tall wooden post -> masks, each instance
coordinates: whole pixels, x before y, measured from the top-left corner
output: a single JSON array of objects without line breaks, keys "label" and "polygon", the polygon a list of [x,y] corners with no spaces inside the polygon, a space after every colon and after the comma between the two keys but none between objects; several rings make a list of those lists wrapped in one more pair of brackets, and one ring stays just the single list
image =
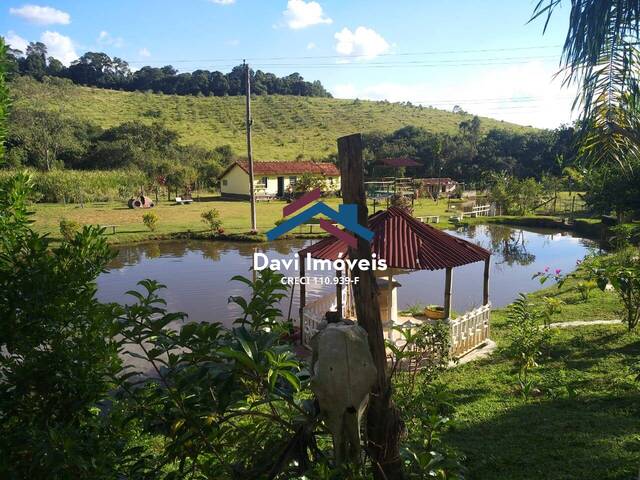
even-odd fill
[{"label": "tall wooden post", "polygon": [[490,267],[490,257],[485,260],[484,268],[483,289],[483,305],[487,305],[489,302],[489,289]]},{"label": "tall wooden post", "polygon": [[305,259],[301,257],[300,262],[299,274],[300,284],[300,290],[299,313],[300,339],[300,343],[304,345],[304,310],[306,303],[306,286],[304,278],[305,278]]},{"label": "tall wooden post", "polygon": [[[401,426],[398,412],[391,399],[391,385],[387,376],[386,353],[378,297],[378,291],[374,274],[371,270],[361,271],[356,264],[351,273],[352,278],[358,277],[358,283],[353,284],[354,301],[358,323],[367,331],[369,347],[377,370],[377,379],[373,388],[367,415],[367,429],[368,449],[373,459],[375,479],[395,480],[403,479],[402,464],[399,453],[399,445]],[[338,138],[338,157],[341,170],[342,196],[344,204],[358,204],[358,222],[362,225],[367,225],[368,215],[364,185],[364,174],[362,152],[362,139],[360,133]],[[357,248],[349,248],[349,258],[371,260],[371,247],[368,241],[358,237]]]},{"label": "tall wooden post", "polygon": [[451,313],[452,295],[452,268],[447,266],[446,271],[445,287],[444,310],[445,318],[449,318]]},{"label": "tall wooden post", "polygon": [[342,296],[343,290],[343,286],[341,282],[343,277],[343,270],[336,270],[336,276],[338,280],[336,284],[336,295],[337,305],[336,310],[340,319],[344,318],[343,317],[343,301]]},{"label": "tall wooden post", "polygon": [[254,174],[252,148],[251,130],[252,124],[251,108],[250,73],[249,65],[245,63],[246,98],[246,126],[247,148],[247,152],[249,172],[249,185],[250,193],[251,215],[251,232],[257,232],[256,216],[255,193]]}]

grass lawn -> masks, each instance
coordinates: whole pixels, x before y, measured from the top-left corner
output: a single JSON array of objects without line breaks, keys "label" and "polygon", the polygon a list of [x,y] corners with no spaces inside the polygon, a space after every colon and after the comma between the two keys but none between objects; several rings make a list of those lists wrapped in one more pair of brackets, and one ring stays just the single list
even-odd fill
[{"label": "grass lawn", "polygon": [[[337,137],[357,132],[391,132],[409,125],[422,127],[433,133],[457,133],[459,122],[470,119],[472,115],[463,115],[433,108],[386,102],[272,95],[254,96],[252,103],[253,125],[253,149],[256,160],[293,160],[299,155],[309,158],[323,159],[337,151]],[[196,97],[120,91],[70,85],[57,86],[18,77],[11,85],[15,105],[20,108],[58,111],[61,115],[84,123],[88,122],[107,128],[129,121],[137,121],[149,124],[159,121],[178,133],[182,143],[211,148],[228,144],[238,153],[245,152],[245,98],[240,96],[220,97]],[[488,118],[482,117],[482,133],[494,128],[515,132],[535,131],[534,129]]]},{"label": "grass lawn", "polygon": [[[513,363],[500,349],[489,358],[460,366],[445,372],[442,379],[450,388],[456,407],[456,427],[447,434],[447,441],[466,455],[470,479],[502,479],[507,480],[532,479],[636,479],[640,466],[640,384],[636,379],[635,367],[640,365],[640,335],[622,325],[597,325],[564,329],[553,329],[550,349],[535,371],[540,395],[525,402],[516,390],[517,372]],[[617,318],[618,303],[613,293],[594,292],[586,303],[579,301],[574,282],[567,282],[560,293],[555,286],[532,295],[533,301],[545,294],[557,296],[565,301],[565,306],[553,321],[596,320]],[[497,309],[492,315],[492,337],[500,347],[506,344],[506,311]]]},{"label": "grass lawn", "polygon": [[[156,232],[150,232],[142,222],[142,215],[149,210],[131,210],[123,203],[103,203],[87,204],[82,208],[76,204],[35,204],[35,230],[50,233],[53,238],[60,237],[59,226],[60,219],[74,220],[84,225],[118,225],[116,235],[111,234],[111,229],[107,230],[108,240],[113,243],[119,243],[137,241],[185,232],[204,232],[207,228],[200,218],[201,213],[214,208],[219,211],[226,233],[241,233],[250,231],[250,203],[245,201],[224,201],[217,197],[209,197],[206,201],[196,202],[189,205],[177,205],[162,199],[157,206],[151,209],[159,218]],[[282,207],[287,204],[283,201],[257,202],[257,222],[259,230],[263,232],[273,227],[276,221],[282,217]],[[429,199],[420,199],[415,204],[414,215],[441,215],[439,227],[448,227],[447,200],[436,203]],[[342,201],[338,198],[327,198],[325,202],[334,208]],[[369,203],[369,211],[373,213],[373,204]]]}]

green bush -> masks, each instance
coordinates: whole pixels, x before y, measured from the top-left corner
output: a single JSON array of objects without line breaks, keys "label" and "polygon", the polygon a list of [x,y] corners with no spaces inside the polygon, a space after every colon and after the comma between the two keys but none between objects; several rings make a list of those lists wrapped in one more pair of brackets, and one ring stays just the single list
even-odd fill
[{"label": "green bush", "polygon": [[81,227],[79,223],[75,221],[62,218],[59,223],[59,229],[63,239],[69,241],[71,241],[81,229]]},{"label": "green bush", "polygon": [[520,392],[524,399],[528,399],[533,392],[536,382],[531,373],[538,365],[538,361],[542,354],[543,347],[550,341],[550,330],[542,324],[544,313],[537,309],[530,303],[525,295],[521,294],[519,298],[508,307],[508,322],[509,330],[508,334],[509,344],[506,349],[506,353],[511,357],[518,367],[518,379]]},{"label": "green bush", "polygon": [[100,303],[95,297],[96,287],[95,280],[114,255],[97,228],[87,226],[71,240],[54,247],[49,238],[31,231],[27,206],[31,180],[27,175],[19,174],[8,180],[0,182],[0,324],[0,419],[0,478],[88,478],[104,480],[119,477],[116,465],[125,463],[128,428],[120,429],[111,409],[105,407],[115,387],[114,377],[121,371],[116,342],[113,338],[118,312],[118,306]]},{"label": "green bush", "polygon": [[623,306],[622,315],[629,330],[633,330],[640,321],[640,250],[635,247],[628,247],[610,256],[595,260],[590,272],[592,276],[596,281],[599,288],[604,291],[609,284],[619,298]]},{"label": "green bush", "polygon": [[212,233],[218,232],[222,226],[222,221],[220,218],[220,212],[216,209],[211,209],[201,213],[201,217],[203,222],[208,226]]},{"label": "green bush", "polygon": [[156,230],[158,221],[158,216],[153,212],[147,212],[143,214],[142,219],[145,226],[152,232]]}]

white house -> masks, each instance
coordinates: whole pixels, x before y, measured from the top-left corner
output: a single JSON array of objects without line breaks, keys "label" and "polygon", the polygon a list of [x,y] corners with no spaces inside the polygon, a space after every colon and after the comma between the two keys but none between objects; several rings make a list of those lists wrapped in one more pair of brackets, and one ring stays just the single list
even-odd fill
[{"label": "white house", "polygon": [[[334,164],[309,161],[267,161],[261,162],[257,160],[254,164],[254,175],[255,195],[259,198],[276,198],[284,196],[291,186],[304,174],[310,174],[325,178],[326,182],[325,192],[332,192],[340,190],[340,172]],[[224,198],[239,199],[250,199],[248,161],[235,161],[219,176],[221,193]]]}]

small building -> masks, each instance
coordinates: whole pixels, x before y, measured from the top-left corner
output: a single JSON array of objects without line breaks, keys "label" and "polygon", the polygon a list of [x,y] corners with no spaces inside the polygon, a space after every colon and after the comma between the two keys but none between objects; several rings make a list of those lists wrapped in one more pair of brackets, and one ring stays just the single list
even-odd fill
[{"label": "small building", "polygon": [[453,194],[456,190],[459,184],[458,182],[448,177],[442,178],[424,178],[419,180],[421,188],[425,191],[431,196],[442,195],[448,195]]},{"label": "small building", "polygon": [[[279,198],[285,196],[301,176],[309,174],[325,178],[326,187],[322,189],[326,192],[340,191],[340,171],[334,164],[310,161],[255,161],[254,166],[254,178],[255,194],[257,198]],[[219,177],[222,197],[233,199],[250,199],[249,184],[249,170],[247,161],[235,161]]]}]

